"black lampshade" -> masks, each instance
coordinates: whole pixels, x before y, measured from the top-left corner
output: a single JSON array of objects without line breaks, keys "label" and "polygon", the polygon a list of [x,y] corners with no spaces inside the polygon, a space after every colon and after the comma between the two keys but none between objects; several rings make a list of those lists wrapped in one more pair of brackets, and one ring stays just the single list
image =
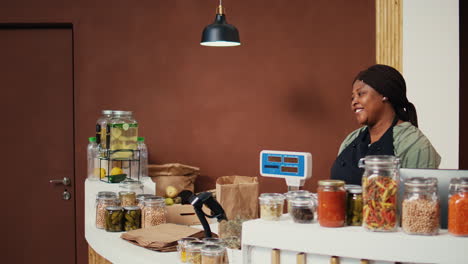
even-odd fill
[{"label": "black lampshade", "polygon": [[215,46],[222,47],[233,46],[237,46],[241,45],[238,31],[233,25],[227,24],[225,14],[216,14],[216,17],[214,23],[209,25],[204,28],[202,35],[201,42],[200,44],[204,46]]}]

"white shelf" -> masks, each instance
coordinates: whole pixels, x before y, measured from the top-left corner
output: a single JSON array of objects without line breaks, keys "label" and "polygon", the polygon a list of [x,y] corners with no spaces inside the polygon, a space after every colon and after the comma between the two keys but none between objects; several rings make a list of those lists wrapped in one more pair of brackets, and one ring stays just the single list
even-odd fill
[{"label": "white shelf", "polygon": [[[447,230],[441,230],[440,235],[434,236],[424,236],[408,235],[402,232],[370,232],[361,227],[323,228],[318,223],[306,224],[298,224],[293,222],[288,215],[283,215],[279,221],[267,221],[259,219],[248,221],[243,224],[243,235],[242,239],[244,263],[257,263],[252,256],[252,251],[256,248],[271,249],[276,248],[283,251],[302,252],[315,255],[319,255],[328,260],[330,256],[336,256],[358,260],[366,259],[384,262],[425,263],[441,263],[445,264],[468,263],[468,237],[455,237],[448,234]],[[282,260],[282,263],[296,263]]]}]

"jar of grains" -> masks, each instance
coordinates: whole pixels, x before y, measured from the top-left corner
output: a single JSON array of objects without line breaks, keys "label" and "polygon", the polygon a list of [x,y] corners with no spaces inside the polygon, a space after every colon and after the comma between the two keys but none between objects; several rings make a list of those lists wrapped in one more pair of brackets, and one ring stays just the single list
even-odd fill
[{"label": "jar of grains", "polygon": [[200,241],[192,241],[194,242],[189,242],[186,248],[187,259],[187,263],[194,264],[201,264],[201,249],[205,244],[204,242]]},{"label": "jar of grains", "polygon": [[394,156],[388,155],[371,155],[364,158],[360,159],[358,166],[365,169],[362,178],[363,202],[363,224],[364,228],[370,231],[382,231],[387,232],[396,231],[398,227],[398,213],[397,200],[399,180],[399,159]]},{"label": "jar of grains", "polygon": [[450,234],[457,236],[468,236],[468,183],[461,181],[455,188],[456,192],[450,197],[448,205],[448,230]]},{"label": "jar of grains", "polygon": [[260,209],[260,218],[266,220],[275,220],[273,221],[279,220],[283,212],[283,208],[284,204],[285,196],[281,194],[275,193],[264,193],[259,196]]},{"label": "jar of grains", "polygon": [[118,200],[115,194],[116,193],[109,193],[105,194],[98,194],[96,201],[96,227],[100,229],[105,229],[105,225],[106,225],[105,219],[106,207],[111,206],[117,206],[118,204]]},{"label": "jar of grains", "polygon": [[119,197],[121,204],[122,207],[131,206],[137,205],[136,204],[136,193],[132,191],[120,191],[119,193]]},{"label": "jar of grains", "polygon": [[361,226],[362,224],[362,210],[363,206],[362,193],[362,189],[359,185],[355,187],[349,188],[346,189],[347,193],[346,212],[346,222],[348,226]]},{"label": "jar of grains", "polygon": [[414,177],[406,180],[404,185],[405,187],[404,197],[402,203],[402,228],[405,233],[419,235],[437,235],[440,227],[440,202],[437,190],[437,178],[430,178]]},{"label": "jar of grains", "polygon": [[225,264],[224,260],[226,249],[224,246],[217,244],[207,244],[209,245],[204,245],[201,249],[201,263],[204,264]]},{"label": "jar of grains", "polygon": [[144,200],[144,206],[142,212],[142,217],[144,221],[142,223],[142,227],[144,228],[166,223],[166,217],[167,213],[164,198],[160,197],[155,197],[157,198],[149,198]]},{"label": "jar of grains", "polygon": [[179,254],[180,262],[182,263],[186,263],[187,261],[187,257],[186,250],[189,242],[198,241],[200,241],[196,238],[192,237],[186,237],[176,241],[178,242],[177,247],[178,252]]},{"label": "jar of grains", "polygon": [[122,207],[118,206],[108,206],[107,208],[106,206],[105,219],[106,223],[105,230],[109,232],[119,232],[123,231],[123,214]]},{"label": "jar of grains", "polygon": [[327,227],[340,227],[344,226],[345,221],[346,207],[346,192],[344,188],[344,181],[338,180],[320,180],[318,188],[318,219],[320,226]]},{"label": "jar of grains", "polygon": [[295,197],[291,199],[291,210],[290,214],[294,222],[299,223],[312,223],[314,219],[314,213],[316,210],[316,204],[314,199],[310,196],[295,196]]},{"label": "jar of grains", "polygon": [[292,215],[291,214],[291,201],[294,197],[299,196],[310,196],[311,194],[309,191],[305,190],[295,190],[293,191],[288,191],[288,192],[284,194],[286,198],[287,202],[287,206],[288,214]]},{"label": "jar of grains", "polygon": [[124,223],[124,227],[125,231],[128,231],[137,229],[141,228],[141,211],[140,207],[136,206],[129,206],[123,208],[124,210],[124,218],[123,216]]}]

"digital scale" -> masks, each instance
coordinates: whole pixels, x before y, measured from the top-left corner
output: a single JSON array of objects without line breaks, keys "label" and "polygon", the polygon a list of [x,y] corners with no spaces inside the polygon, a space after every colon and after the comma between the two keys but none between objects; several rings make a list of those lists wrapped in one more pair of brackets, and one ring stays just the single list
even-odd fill
[{"label": "digital scale", "polygon": [[304,185],[305,180],[311,178],[312,174],[312,157],[311,153],[305,152],[274,151],[274,150],[264,150],[260,152],[260,175],[268,177],[284,178],[288,186],[288,191],[293,190],[297,190]]}]

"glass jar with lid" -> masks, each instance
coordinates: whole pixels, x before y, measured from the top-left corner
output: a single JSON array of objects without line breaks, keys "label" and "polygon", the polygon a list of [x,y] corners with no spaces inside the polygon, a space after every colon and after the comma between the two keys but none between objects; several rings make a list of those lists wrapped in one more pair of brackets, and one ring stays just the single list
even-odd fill
[{"label": "glass jar with lid", "polygon": [[405,233],[419,235],[437,235],[440,227],[440,202],[437,190],[437,178],[430,178],[414,177],[406,180],[404,184],[405,189],[402,204],[402,228]]},{"label": "glass jar with lid", "polygon": [[145,193],[144,192],[144,185],[141,181],[130,179],[125,179],[124,181],[120,182],[119,187],[121,191],[131,191],[136,193],[137,195]]},{"label": "glass jar with lid", "polygon": [[314,198],[309,195],[307,196],[296,196],[292,198],[291,199],[291,210],[290,214],[292,218],[295,223],[312,223],[314,219],[314,215],[316,210],[316,204]]},{"label": "glass jar with lid", "polygon": [[291,200],[296,196],[311,196],[311,194],[309,191],[305,190],[291,190],[293,191],[288,191],[288,192],[284,194],[286,198],[287,202],[287,206],[288,214],[291,214]]},{"label": "glass jar with lid", "polygon": [[148,198],[144,200],[144,206],[142,212],[142,219],[143,217],[142,227],[145,228],[162,224],[166,223],[167,212],[164,198],[160,197],[154,198]]},{"label": "glass jar with lid", "polygon": [[468,183],[461,181],[454,187],[455,191],[453,195],[449,198],[448,209],[448,232],[453,235],[458,236],[468,236]]},{"label": "glass jar with lid", "polygon": [[276,221],[279,220],[283,212],[283,209],[285,197],[284,195],[277,193],[264,193],[259,196],[260,209],[260,218],[264,220],[272,220]]},{"label": "glass jar with lid", "polygon": [[225,262],[226,248],[223,246],[219,244],[205,244],[201,249],[201,263],[204,264],[224,264]]},{"label": "glass jar with lid", "polygon": [[201,241],[191,241],[193,242],[189,242],[186,248],[187,262],[187,263],[194,264],[201,264],[201,250],[205,243]]},{"label": "glass jar with lid", "polygon": [[359,186],[355,186],[353,187],[349,187],[346,189],[347,193],[346,214],[346,222],[348,226],[361,226],[362,224],[362,210],[363,206],[362,193],[362,188]]},{"label": "glass jar with lid", "polygon": [[457,192],[456,187],[458,187],[459,184],[462,183],[468,184],[468,177],[455,177],[450,179],[449,190],[449,198],[454,194]]},{"label": "glass jar with lid", "polygon": [[345,221],[346,209],[346,192],[344,188],[344,181],[338,180],[322,180],[318,182],[318,219],[320,226],[327,227],[340,227],[344,226]]},{"label": "glass jar with lid", "polygon": [[396,231],[398,227],[398,205],[397,200],[399,180],[399,160],[395,156],[387,155],[371,155],[361,159],[359,162],[359,167],[364,169],[364,173],[362,177],[363,203],[363,224],[364,228],[370,231],[380,231],[387,232]]},{"label": "glass jar with lid", "polygon": [[199,241],[199,239],[192,237],[185,237],[177,241],[177,248],[179,255],[180,262],[185,263],[187,262],[187,258],[186,249],[188,245],[189,242],[198,241]]},{"label": "glass jar with lid", "polygon": [[106,220],[105,222],[106,207],[111,206],[117,206],[119,201],[115,193],[110,192],[106,193],[99,193],[96,199],[96,219],[95,224],[97,228],[101,229],[105,229]]},{"label": "glass jar with lid", "polygon": [[138,229],[141,228],[141,211],[140,207],[136,206],[126,206],[128,207],[123,207],[124,211],[123,221],[123,225],[126,232],[127,231]]},{"label": "glass jar with lid", "polygon": [[139,206],[141,210],[142,208],[143,210],[144,204],[144,200],[150,198],[157,198],[158,196],[150,194],[137,194],[136,196],[137,206]]},{"label": "glass jar with lid", "polygon": [[105,222],[106,222],[105,226],[105,230],[109,232],[119,232],[123,231],[123,214],[122,207],[118,206],[107,206],[105,210]]},{"label": "glass jar with lid", "polygon": [[123,207],[128,206],[132,206],[136,205],[136,193],[133,191],[120,191],[119,193],[120,205]]},{"label": "glass jar with lid", "polygon": [[112,158],[116,159],[121,158],[130,158],[133,154],[133,150],[137,150],[138,123],[133,117],[131,111],[113,111],[113,116],[110,122],[110,150],[114,151],[118,151],[113,153]]}]

